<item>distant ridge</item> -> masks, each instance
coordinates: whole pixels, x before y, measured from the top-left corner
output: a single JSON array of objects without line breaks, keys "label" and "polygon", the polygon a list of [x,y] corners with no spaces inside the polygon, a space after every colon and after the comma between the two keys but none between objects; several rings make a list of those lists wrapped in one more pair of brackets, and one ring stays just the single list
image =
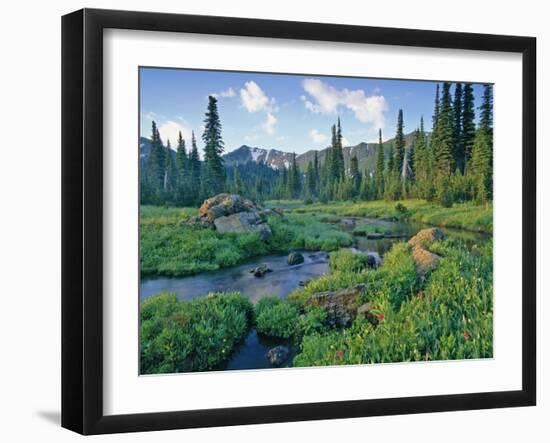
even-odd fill
[{"label": "distant ridge", "polygon": [[[243,145],[223,155],[226,166],[230,167],[248,163],[248,162],[263,163],[276,170],[280,170],[284,167],[288,168],[292,160],[293,153],[283,151],[276,149],[270,149]],[[374,142],[368,143],[365,141],[353,146],[347,146],[343,148],[345,168],[348,169],[350,160],[354,154],[358,157],[360,171],[367,169],[370,171],[374,171],[376,149],[378,144]],[[317,151],[320,163],[324,162],[328,147],[320,150],[310,150],[302,154],[297,155],[296,160],[298,165],[302,171],[306,170],[309,161],[313,161],[315,152]],[[143,161],[148,157],[150,149],[150,139],[143,137],[139,137],[140,159]],[[405,135],[405,147],[407,150],[411,146],[414,136],[414,132]],[[394,141],[393,138],[383,142],[384,150],[387,157],[390,146]],[[175,151],[172,150],[173,154],[175,158]]]}]

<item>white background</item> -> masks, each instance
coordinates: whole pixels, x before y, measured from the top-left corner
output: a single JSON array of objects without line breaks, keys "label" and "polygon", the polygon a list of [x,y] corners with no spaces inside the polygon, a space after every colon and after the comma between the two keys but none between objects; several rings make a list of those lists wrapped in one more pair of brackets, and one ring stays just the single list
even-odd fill
[{"label": "white background", "polygon": [[[521,328],[517,313],[521,311],[521,280],[514,277],[517,264],[507,257],[522,257],[521,242],[510,242],[510,232],[521,231],[521,178],[517,166],[521,161],[521,130],[515,123],[521,120],[521,56],[486,52],[374,46],[367,45],[256,39],[234,37],[110,30],[104,34],[104,262],[104,414],[115,414],[278,404],[513,390],[521,389],[521,337],[509,324]],[[298,368],[267,371],[235,371],[167,376],[138,377],[138,265],[138,165],[136,151],[138,88],[137,69],[138,65],[221,69],[272,72],[308,72],[320,74],[431,79],[452,79],[495,83],[494,137],[496,149],[494,157],[494,183],[496,191],[494,205],[494,289],[495,293],[494,340],[494,358],[481,360],[353,366],[326,368]]]},{"label": "white background", "polygon": [[[283,1],[274,2],[216,1],[191,2],[177,6],[167,1],[91,1],[13,2],[3,4],[0,46],[0,120],[2,124],[0,143],[0,183],[2,206],[0,237],[3,286],[0,325],[1,348],[0,378],[1,436],[4,441],[71,441],[83,438],[59,428],[60,355],[60,15],[83,6],[208,14],[462,31],[533,35],[539,37],[538,84],[538,148],[542,154],[543,122],[550,119],[543,111],[550,102],[547,89],[542,86],[543,71],[548,78],[549,31],[543,2],[493,2],[497,7],[477,1],[466,0],[446,5],[439,1],[397,1],[378,4],[344,0],[334,3]],[[550,279],[541,275],[550,265],[547,234],[539,232],[539,407],[528,408],[283,424],[98,437],[93,440],[162,441],[277,441],[315,440],[320,442],[348,439],[393,441],[400,440],[429,442],[526,441],[549,441],[550,390],[548,381],[550,325],[543,314],[550,306],[544,295],[550,291]],[[539,157],[539,195],[549,196],[548,179],[542,178],[542,167],[549,171],[548,156]],[[549,207],[547,203],[539,208],[539,226],[549,223]]]}]

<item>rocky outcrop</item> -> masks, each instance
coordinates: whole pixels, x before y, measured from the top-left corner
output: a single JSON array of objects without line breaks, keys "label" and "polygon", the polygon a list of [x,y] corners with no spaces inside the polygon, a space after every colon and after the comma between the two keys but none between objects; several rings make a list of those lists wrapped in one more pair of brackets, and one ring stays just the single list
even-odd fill
[{"label": "rocky outcrop", "polygon": [[300,264],[304,262],[304,258],[302,254],[299,252],[292,252],[288,255],[287,262],[290,265],[295,265]]},{"label": "rocky outcrop", "polygon": [[[268,224],[263,221],[262,216],[266,213],[262,208],[250,200],[239,195],[222,193],[205,200],[199,209],[199,215],[192,217],[184,223],[189,224],[196,224],[209,227],[214,228],[221,233],[248,233],[253,232],[258,233],[263,240],[267,240],[271,237],[272,233]],[[280,214],[276,211],[270,211],[270,214]]]},{"label": "rocky outcrop", "polygon": [[262,210],[262,209],[250,200],[239,195],[222,193],[205,200],[199,209],[199,217],[204,218],[212,222],[219,217],[226,216],[242,212],[253,212],[257,213]]},{"label": "rocky outcrop", "polygon": [[[327,323],[331,326],[345,327],[350,325],[353,320],[357,315],[360,306],[359,301],[359,295],[367,289],[363,283],[349,288],[332,291],[321,292],[312,294],[305,302],[306,306],[314,306],[323,308],[327,314]],[[365,304],[363,310],[368,309]]]},{"label": "rocky outcrop", "polygon": [[286,346],[280,345],[271,349],[266,353],[266,357],[271,366],[280,366],[285,363],[289,355],[289,350]]},{"label": "rocky outcrop", "polygon": [[429,251],[423,248],[417,246],[413,248],[411,254],[416,266],[417,273],[420,275],[425,275],[431,271],[436,268],[441,258],[440,256]]},{"label": "rocky outcrop", "polygon": [[427,244],[434,241],[438,241],[444,239],[445,235],[440,229],[436,228],[428,228],[420,231],[407,242],[413,248],[418,246],[423,247]]},{"label": "rocky outcrop", "polygon": [[441,257],[425,249],[426,245],[434,241],[438,241],[444,239],[445,235],[442,231],[436,228],[428,228],[420,231],[407,242],[412,247],[411,254],[416,266],[417,273],[423,277],[437,267]]}]

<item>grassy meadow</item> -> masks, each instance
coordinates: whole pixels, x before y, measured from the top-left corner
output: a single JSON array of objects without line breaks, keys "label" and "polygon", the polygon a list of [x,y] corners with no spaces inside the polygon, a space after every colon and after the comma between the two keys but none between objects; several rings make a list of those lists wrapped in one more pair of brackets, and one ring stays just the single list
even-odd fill
[{"label": "grassy meadow", "polygon": [[[482,232],[492,232],[492,207],[457,203],[450,209],[417,200],[401,201],[404,209],[394,203],[384,202],[314,204],[300,207],[295,201],[269,202],[270,206],[285,207],[285,217],[269,216],[265,219],[274,234],[269,241],[262,241],[257,234],[220,234],[209,228],[181,223],[198,212],[195,208],[142,206],[140,223],[141,275],[185,276],[235,265],[251,257],[296,249],[330,251],[330,273],[310,280],[283,299],[266,295],[254,307],[244,294],[236,293],[216,293],[179,302],[175,294],[161,293],[142,302],[140,311],[141,373],[165,373],[220,369],[253,328],[262,336],[286,340],[296,351],[292,361],[293,366],[312,366],[480,358],[492,357],[493,300],[492,295],[492,240],[468,246],[458,237],[431,242],[425,248],[441,257],[438,266],[426,275],[419,274],[413,259],[411,246],[404,242],[397,242],[384,257],[383,266],[369,270],[365,255],[351,253],[352,236],[334,224],[343,216],[363,216],[415,221]],[[364,285],[356,300],[358,304],[370,304],[369,315],[358,314],[350,326],[338,327],[327,321],[327,310],[307,303],[313,294],[353,287],[359,284]],[[380,231],[376,227],[360,225],[363,234]]]},{"label": "grassy meadow", "polygon": [[290,213],[303,214],[316,213],[340,216],[350,216],[380,218],[395,220],[402,220],[423,223],[433,226],[446,227],[488,233],[492,233],[493,227],[493,211],[492,204],[477,205],[473,202],[459,203],[454,203],[452,207],[446,208],[434,203],[419,199],[409,199],[398,202],[382,200],[368,201],[319,203],[307,205],[295,200],[269,201],[265,205],[286,208]]}]

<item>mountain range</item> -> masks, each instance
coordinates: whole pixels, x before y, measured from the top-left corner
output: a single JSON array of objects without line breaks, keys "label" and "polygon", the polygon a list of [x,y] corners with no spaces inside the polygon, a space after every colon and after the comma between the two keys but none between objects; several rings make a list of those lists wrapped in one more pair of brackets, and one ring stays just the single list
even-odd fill
[{"label": "mountain range", "polygon": [[[293,153],[274,149],[270,149],[243,145],[238,148],[224,154],[223,157],[226,166],[234,166],[251,162],[259,163],[261,162],[278,171],[284,167],[288,168],[292,161]],[[375,156],[378,143],[372,142],[362,142],[356,145],[343,147],[344,161],[346,169],[349,167],[349,163],[351,158],[356,155],[359,162],[359,167],[361,171],[367,169],[370,171],[374,170],[375,162]],[[302,154],[297,155],[296,160],[299,167],[302,171],[306,170],[308,163],[314,159],[315,150],[310,150]],[[148,157],[150,149],[150,139],[141,136],[139,140],[140,154],[140,159],[143,161]],[[414,132],[405,135],[405,149],[408,150],[412,143],[414,136]],[[390,147],[394,142],[394,138],[384,141],[383,144],[386,158],[387,157]],[[329,147],[317,151],[319,162],[323,163]],[[175,157],[175,151],[172,152]]]}]

